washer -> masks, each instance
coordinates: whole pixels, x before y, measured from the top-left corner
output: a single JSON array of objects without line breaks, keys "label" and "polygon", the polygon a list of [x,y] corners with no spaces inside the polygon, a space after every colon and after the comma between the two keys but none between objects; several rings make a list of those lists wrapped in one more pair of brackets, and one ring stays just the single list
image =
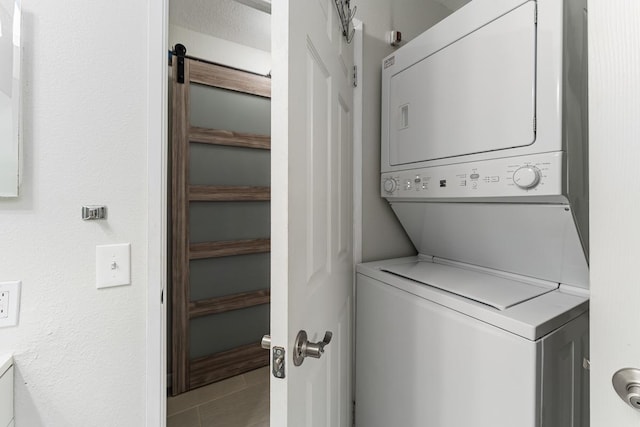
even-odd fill
[{"label": "washer", "polygon": [[542,281],[532,281],[493,271],[421,257],[412,257],[362,264],[357,268],[356,361],[356,425],[371,427],[459,427],[464,426],[493,427],[588,426],[588,371],[581,366],[588,353],[588,296],[577,288],[568,289]]}]

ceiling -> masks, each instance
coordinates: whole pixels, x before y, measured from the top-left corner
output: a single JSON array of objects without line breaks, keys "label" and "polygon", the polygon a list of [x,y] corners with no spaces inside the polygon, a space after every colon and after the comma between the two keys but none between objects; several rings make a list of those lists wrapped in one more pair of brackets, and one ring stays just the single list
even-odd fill
[{"label": "ceiling", "polygon": [[265,51],[270,51],[270,40],[271,34],[270,15],[232,0],[169,0],[169,23],[223,39],[229,40],[234,42]]}]

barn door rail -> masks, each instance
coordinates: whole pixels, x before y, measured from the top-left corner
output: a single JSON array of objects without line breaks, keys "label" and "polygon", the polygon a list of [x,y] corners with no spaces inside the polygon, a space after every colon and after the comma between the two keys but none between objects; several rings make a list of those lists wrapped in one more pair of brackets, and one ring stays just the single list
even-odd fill
[{"label": "barn door rail", "polygon": [[341,23],[343,36],[344,36],[348,44],[352,41],[355,33],[355,29],[353,27],[353,18],[355,17],[357,6],[354,6],[352,10],[350,3],[352,0],[334,0],[338,15]]}]

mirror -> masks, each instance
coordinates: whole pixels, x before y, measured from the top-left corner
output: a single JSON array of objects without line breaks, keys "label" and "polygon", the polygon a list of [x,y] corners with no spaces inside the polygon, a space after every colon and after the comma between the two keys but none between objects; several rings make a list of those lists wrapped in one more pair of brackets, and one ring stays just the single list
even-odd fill
[{"label": "mirror", "polygon": [[21,63],[20,35],[21,17],[20,0],[0,0],[0,137],[0,197],[17,197],[20,183],[21,141],[20,101],[21,89],[20,73]]}]

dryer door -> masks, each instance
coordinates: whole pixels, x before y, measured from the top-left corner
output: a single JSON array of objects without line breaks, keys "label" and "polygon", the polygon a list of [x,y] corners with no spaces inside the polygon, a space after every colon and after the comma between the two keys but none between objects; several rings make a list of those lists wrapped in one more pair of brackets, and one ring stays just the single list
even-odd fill
[{"label": "dryer door", "polygon": [[536,2],[530,1],[470,33],[391,77],[387,110],[389,115],[389,155],[391,166],[524,146],[535,143],[536,65]]}]

